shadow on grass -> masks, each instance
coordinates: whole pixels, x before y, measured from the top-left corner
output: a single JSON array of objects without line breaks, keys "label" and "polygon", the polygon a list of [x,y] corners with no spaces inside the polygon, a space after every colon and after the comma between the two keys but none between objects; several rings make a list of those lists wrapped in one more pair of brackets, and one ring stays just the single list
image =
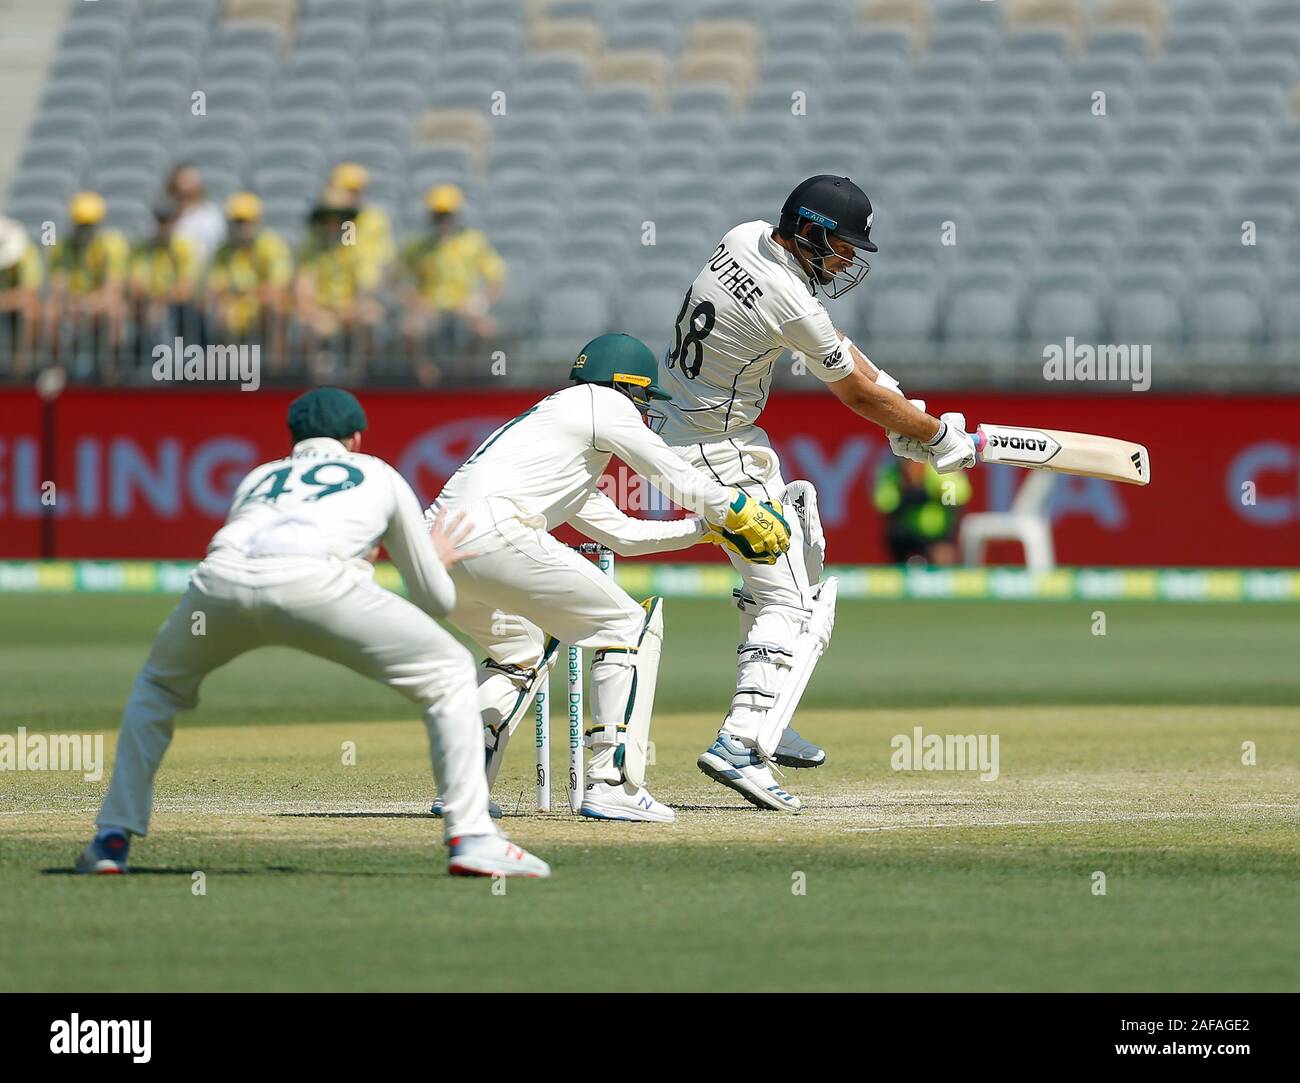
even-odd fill
[{"label": "shadow on grass", "polygon": [[[272,873],[278,874],[365,878],[446,878],[446,871],[441,865],[433,864],[426,870],[414,871],[380,870],[343,870],[320,868],[273,865],[260,868],[225,868],[208,864],[201,870],[208,876],[257,876]],[[124,878],[119,874],[88,874],[87,879],[129,878],[139,876],[177,876],[192,877],[197,869],[190,867],[183,868],[165,867],[140,867],[132,865]],[[55,876],[80,876],[72,868],[46,868],[39,871],[42,875]]]}]

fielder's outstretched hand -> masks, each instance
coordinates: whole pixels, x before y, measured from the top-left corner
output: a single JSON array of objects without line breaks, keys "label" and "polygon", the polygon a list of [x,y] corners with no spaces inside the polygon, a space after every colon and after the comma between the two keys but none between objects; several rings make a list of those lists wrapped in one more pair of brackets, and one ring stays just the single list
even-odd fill
[{"label": "fielder's outstretched hand", "polygon": [[459,548],[473,531],[473,523],[468,520],[465,512],[458,512],[448,520],[445,510],[440,509],[430,529],[430,536],[439,559],[444,567],[449,568],[463,560],[473,557],[478,554]]}]

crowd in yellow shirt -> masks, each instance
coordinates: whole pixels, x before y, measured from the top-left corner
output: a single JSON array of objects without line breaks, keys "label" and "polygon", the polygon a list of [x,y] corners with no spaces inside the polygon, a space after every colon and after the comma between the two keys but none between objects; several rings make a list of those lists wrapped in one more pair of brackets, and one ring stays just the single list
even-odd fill
[{"label": "crowd in yellow shirt", "polygon": [[[67,223],[34,242],[19,223],[0,218],[0,377],[25,374],[41,363],[69,366],[89,358],[87,375],[117,379],[134,356],[137,371],[152,345],[178,336],[214,343],[258,343],[273,370],[292,357],[323,374],[362,377],[384,337],[392,342],[388,358],[425,385],[439,381],[444,357],[469,350],[496,330],[489,312],[505,281],[505,263],[482,232],[462,225],[464,195],[453,185],[436,185],[427,192],[428,230],[399,249],[388,212],[365,199],[370,177],[359,163],[337,165],[310,214],[305,233],[296,253],[286,238],[264,224],[262,200],[253,192],[235,192],[219,209],[206,198],[193,166],[178,167],[154,213],[154,229],[133,244],[113,224],[105,198],[93,191],[78,192],[69,202]],[[201,230],[181,227],[195,207],[208,212]],[[224,241],[213,235],[214,216],[224,216]]]}]

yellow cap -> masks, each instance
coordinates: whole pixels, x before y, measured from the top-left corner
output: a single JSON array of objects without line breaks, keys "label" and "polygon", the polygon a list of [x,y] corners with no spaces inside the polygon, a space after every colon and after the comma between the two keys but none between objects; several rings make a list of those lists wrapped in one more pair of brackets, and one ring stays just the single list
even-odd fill
[{"label": "yellow cap", "polygon": [[73,196],[69,204],[69,212],[72,222],[76,225],[89,225],[96,224],[102,221],[106,214],[106,205],[104,199],[99,193],[92,191],[80,191]]},{"label": "yellow cap", "polygon": [[233,221],[255,221],[260,220],[262,213],[262,202],[259,197],[250,192],[242,191],[234,193],[228,197],[225,207],[227,218]]},{"label": "yellow cap", "polygon": [[337,165],[332,171],[329,183],[331,187],[340,187],[354,193],[358,193],[364,190],[369,184],[369,173],[365,167],[355,162],[345,162]]},{"label": "yellow cap", "polygon": [[431,187],[427,194],[426,200],[428,208],[433,212],[442,214],[453,213],[459,210],[464,201],[463,193],[458,187],[452,184],[442,184]]}]

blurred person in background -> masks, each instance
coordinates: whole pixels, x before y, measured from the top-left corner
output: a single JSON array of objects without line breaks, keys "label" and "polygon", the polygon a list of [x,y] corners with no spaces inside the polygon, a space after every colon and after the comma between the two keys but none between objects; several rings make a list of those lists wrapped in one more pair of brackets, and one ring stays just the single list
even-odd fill
[{"label": "blurred person in background", "polygon": [[468,352],[476,342],[492,334],[496,327],[489,310],[500,295],[506,275],[505,263],[481,231],[464,227],[460,217],[465,197],[458,187],[448,184],[431,187],[425,201],[430,213],[428,234],[406,245],[401,256],[404,343],[418,381],[425,387],[437,382],[440,375],[436,360],[444,355]]},{"label": "blurred person in background", "polygon": [[118,359],[123,342],[126,311],[126,285],[130,262],[130,247],[123,234],[102,225],[108,209],[101,195],[93,191],[80,191],[69,202],[70,228],[63,230],[49,252],[49,290],[44,313],[44,340],[55,363],[63,361],[65,352],[70,352],[78,375],[88,375],[97,365],[102,378],[110,381],[116,378]]},{"label": "blurred person in background", "polygon": [[373,265],[362,256],[353,231],[346,227],[355,221],[357,209],[346,189],[327,189],[311,213],[309,231],[301,252],[294,284],[294,304],[307,360],[318,379],[332,378],[339,363],[343,365],[349,378],[360,379],[372,351],[374,337],[385,313],[375,294],[378,284]]},{"label": "blurred person in background", "polygon": [[886,543],[894,563],[951,566],[959,561],[955,541],[961,508],[971,499],[971,487],[966,473],[960,472],[940,476],[930,463],[906,459],[894,459],[884,464],[877,476],[873,500],[886,522]]},{"label": "blurred person in background", "polygon": [[365,202],[365,193],[370,183],[369,171],[363,166],[354,162],[342,162],[331,172],[329,187],[349,193],[352,204],[356,209],[355,225],[357,246],[368,271],[378,284],[382,282],[397,255],[390,218],[383,208]]},{"label": "blurred person in background", "polygon": [[177,205],[175,233],[193,244],[200,271],[205,269],[226,237],[226,222],[218,205],[207,197],[199,169],[188,163],[181,163],[174,168],[167,181],[166,193]]},{"label": "blurred person in background", "polygon": [[239,192],[229,196],[225,207],[229,238],[218,250],[209,269],[206,281],[206,292],[216,337],[223,342],[256,342],[268,347],[271,368],[283,367],[285,355],[285,331],[290,299],[289,292],[293,277],[293,257],[288,243],[276,232],[262,226],[262,201],[252,192]]},{"label": "blurred person in background", "polygon": [[153,346],[161,342],[170,343],[175,336],[197,340],[200,336],[198,315],[193,303],[198,273],[198,260],[195,246],[191,240],[176,233],[175,226],[179,209],[173,201],[165,197],[154,206],[155,230],[153,236],[140,243],[132,253],[129,276],[129,299],[137,343],[136,357],[144,360]]},{"label": "blurred person in background", "polygon": [[11,219],[0,217],[0,374],[20,379],[30,368],[34,348],[40,300],[40,291],[44,278],[44,268],[37,246],[32,244],[23,225]]}]

